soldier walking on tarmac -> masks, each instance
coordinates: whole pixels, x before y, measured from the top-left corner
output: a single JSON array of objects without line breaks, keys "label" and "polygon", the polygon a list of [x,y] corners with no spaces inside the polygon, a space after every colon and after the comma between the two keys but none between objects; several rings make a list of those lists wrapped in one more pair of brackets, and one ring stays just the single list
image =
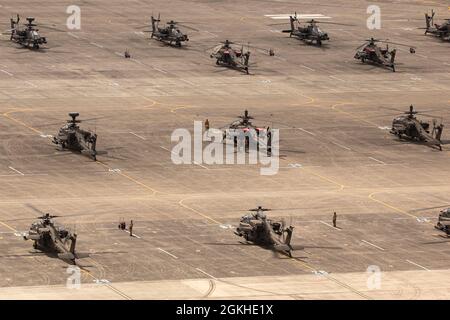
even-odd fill
[{"label": "soldier walking on tarmac", "polygon": [[333,227],[336,228],[337,228],[337,216],[336,212],[334,212],[332,221],[333,223]]},{"label": "soldier walking on tarmac", "polygon": [[133,220],[130,221],[129,229],[129,233],[132,238],[133,234],[133,232],[132,234],[133,228]]}]

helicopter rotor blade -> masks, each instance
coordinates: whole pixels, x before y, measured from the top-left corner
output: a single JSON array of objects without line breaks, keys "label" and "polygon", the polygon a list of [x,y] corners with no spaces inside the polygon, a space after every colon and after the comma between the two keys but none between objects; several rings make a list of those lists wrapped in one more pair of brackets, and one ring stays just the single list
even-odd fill
[{"label": "helicopter rotor blade", "polygon": [[181,23],[178,23],[178,25],[183,27],[194,31],[199,32],[200,30],[186,25]]},{"label": "helicopter rotor blade", "polygon": [[[318,21],[314,20],[314,23],[327,24],[337,25],[346,26],[356,26],[353,24],[338,23],[336,22],[320,21]],[[308,23],[311,23],[311,21],[308,21]]]},{"label": "helicopter rotor blade", "polygon": [[32,205],[28,203],[26,203],[25,206],[40,214],[45,215],[46,213],[37,208]]}]

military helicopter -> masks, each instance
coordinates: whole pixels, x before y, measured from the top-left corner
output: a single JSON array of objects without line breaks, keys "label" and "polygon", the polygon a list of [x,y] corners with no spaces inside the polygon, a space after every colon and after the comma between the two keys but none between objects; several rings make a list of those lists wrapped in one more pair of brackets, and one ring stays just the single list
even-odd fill
[{"label": "military helicopter", "polygon": [[[177,25],[181,25],[180,23],[172,20],[167,23],[167,27],[159,28],[160,17],[159,13],[157,19],[155,19],[152,14],[151,18],[151,22],[152,30],[147,32],[151,32],[151,38],[155,38],[160,41],[170,44],[175,43],[176,46],[181,47],[182,43],[189,41],[188,35],[181,32]],[[198,30],[184,25],[183,27],[197,31]]]},{"label": "military helicopter", "polygon": [[[442,151],[441,141],[441,137],[444,125],[441,122],[438,126],[436,119],[433,119],[433,128],[431,134],[429,130],[431,123],[419,120],[414,116],[420,112],[415,111],[413,105],[411,105],[409,111],[404,112],[404,115],[400,115],[393,119],[392,126],[390,133],[396,135],[401,139],[404,137],[408,139],[415,140],[420,142],[424,142],[432,146],[436,146]],[[422,113],[423,116],[433,117],[433,116],[424,114]]]},{"label": "military helicopter", "polygon": [[291,245],[291,241],[294,227],[290,226],[286,227],[284,221],[274,221],[267,218],[265,212],[271,210],[258,206],[257,208],[249,210],[251,213],[242,217],[239,225],[236,229],[235,234],[245,239],[245,240],[272,250],[285,253],[292,257],[292,252],[294,249]]},{"label": "military helicopter", "polygon": [[[358,47],[354,58],[360,60],[363,64],[367,61],[372,63],[378,65],[390,68],[395,72],[396,71],[395,67],[396,49],[390,50],[388,45],[391,44],[402,46],[407,46],[407,45],[391,42],[385,40],[381,40],[372,38],[367,40],[364,44]],[[382,43],[386,43],[386,49],[383,49],[376,45],[377,42]],[[415,53],[415,48],[410,46],[410,53]]]},{"label": "military helicopter", "polygon": [[[301,25],[296,12],[295,12],[294,16],[290,16],[290,29],[282,30],[283,33],[289,33],[291,38],[293,36],[303,41],[310,44],[314,44],[321,46],[323,41],[330,40],[328,34],[320,29],[318,25],[319,23],[324,24],[329,24],[349,26],[351,25],[346,24],[330,22],[317,21],[313,19],[309,21],[306,21],[307,25]],[[273,25],[281,25],[286,23],[278,23],[276,24],[270,24]]]},{"label": "military helicopter", "polygon": [[216,64],[219,65],[244,71],[249,75],[249,64],[250,52],[248,49],[244,51],[244,45],[237,49],[236,45],[232,42],[227,40],[220,45],[215,47],[210,57],[216,59]]},{"label": "military helicopter", "polygon": [[[88,151],[90,156],[95,160],[97,155],[96,146],[97,138],[97,134],[87,131],[80,129],[78,125],[83,121],[75,119],[79,116],[79,113],[73,112],[68,115],[73,119],[67,120],[67,124],[61,127],[56,137],[53,137],[53,143],[61,146],[61,149],[68,149],[73,151],[82,152],[86,150]],[[89,119],[85,121],[93,120],[94,119]]]},{"label": "military helicopter", "polygon": [[446,237],[450,237],[450,208],[446,208],[448,209],[441,210],[439,214],[438,221],[435,227],[435,228],[444,232],[448,236]]},{"label": "military helicopter", "polygon": [[430,16],[428,13],[425,13],[426,28],[425,29],[425,35],[430,34],[431,34],[436,37],[440,38],[445,41],[450,41],[450,19],[445,19],[445,23],[444,21],[441,25],[435,24],[434,23],[434,19],[435,13],[433,9]]},{"label": "military helicopter", "polygon": [[73,233],[61,226],[55,224],[52,219],[59,217],[51,214],[43,212],[29,205],[30,208],[42,214],[43,216],[37,217],[38,221],[33,222],[28,232],[22,236],[24,240],[30,240],[34,241],[33,248],[50,253],[56,253],[57,257],[72,264],[76,264],[76,259],[86,258],[90,255],[87,253],[80,253],[75,250],[77,239],[77,234]]},{"label": "military helicopter", "polygon": [[[237,143],[238,137],[241,133],[245,138],[245,147],[248,148],[251,140],[256,141],[256,147],[259,148],[260,144],[258,137],[261,135],[267,134],[267,129],[262,127],[255,126],[252,122],[254,118],[250,116],[248,110],[244,110],[244,114],[238,117],[238,119],[232,122],[226,126],[222,128],[224,142],[228,138],[233,138],[234,144],[236,147]],[[269,138],[267,141],[268,147],[270,147],[271,142]]]},{"label": "military helicopter", "polygon": [[39,30],[34,27],[38,26],[32,22],[36,19],[32,17],[28,17],[25,19],[29,22],[25,24],[25,29],[19,29],[20,16],[18,14],[16,20],[12,18],[10,19],[11,27],[10,31],[11,33],[10,40],[19,44],[25,47],[37,50],[42,45],[47,43],[47,39],[39,34]]}]

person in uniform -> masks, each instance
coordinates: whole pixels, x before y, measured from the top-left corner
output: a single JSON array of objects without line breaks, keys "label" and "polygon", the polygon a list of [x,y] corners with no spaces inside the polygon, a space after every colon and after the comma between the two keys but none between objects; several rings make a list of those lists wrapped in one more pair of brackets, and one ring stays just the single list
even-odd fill
[{"label": "person in uniform", "polygon": [[130,221],[129,229],[129,233],[132,238],[133,235],[132,231],[133,229],[133,220]]}]

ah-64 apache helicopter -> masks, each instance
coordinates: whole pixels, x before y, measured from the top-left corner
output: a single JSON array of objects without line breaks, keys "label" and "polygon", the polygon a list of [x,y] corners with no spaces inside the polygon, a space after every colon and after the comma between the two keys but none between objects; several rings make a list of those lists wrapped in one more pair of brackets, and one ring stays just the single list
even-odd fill
[{"label": "ah-64 apache helicopter", "polygon": [[252,141],[258,150],[261,143],[260,137],[266,137],[265,144],[266,144],[267,152],[270,153],[272,144],[271,133],[270,128],[259,127],[253,124],[252,120],[254,119],[251,115],[250,117],[248,110],[245,110],[243,115],[239,116],[237,120],[234,121],[226,126],[222,128],[223,138],[225,142],[227,138],[232,138],[236,147],[238,143],[239,137],[246,139],[244,145],[247,151]]},{"label": "ah-64 apache helicopter", "polygon": [[216,64],[218,65],[245,71],[249,75],[249,67],[250,51],[244,49],[244,45],[242,43],[240,46],[228,40],[227,40],[220,45],[215,47],[211,53],[210,57],[216,59]]},{"label": "ah-64 apache helicopter", "polygon": [[[385,67],[392,68],[393,72],[396,71],[395,67],[396,49],[390,50],[388,45],[391,44],[402,46],[408,46],[403,44],[398,43],[390,42],[386,40],[381,40],[372,38],[369,39],[362,45],[356,49],[357,51],[354,57],[356,59],[361,60],[362,63],[368,62]],[[380,48],[376,43],[386,43],[386,48],[384,49]],[[410,49],[410,53],[415,53],[415,48],[409,45]]]},{"label": "ah-64 apache helicopter", "polygon": [[61,226],[55,224],[52,219],[58,217],[41,211],[29,205],[28,206],[43,215],[37,218],[39,220],[34,222],[27,233],[23,235],[24,240],[30,240],[34,241],[33,246],[34,248],[51,254],[55,254],[58,258],[63,260],[72,264],[76,264],[76,259],[86,258],[90,254],[76,252],[77,234],[68,230]]},{"label": "ah-64 apache helicopter", "polygon": [[435,228],[444,232],[445,232],[446,236],[449,237],[450,237],[450,208],[447,208],[440,211],[437,224],[436,224]]},{"label": "ah-64 apache helicopter", "polygon": [[445,41],[450,41],[450,19],[445,19],[445,23],[444,21],[441,25],[435,24],[434,23],[434,19],[435,13],[433,9],[430,16],[428,13],[425,13],[426,28],[425,29],[425,35],[430,34],[441,39]]},{"label": "ah-64 apache helicopter", "polygon": [[35,18],[31,17],[27,17],[26,20],[29,22],[25,24],[25,29],[20,29],[19,26],[20,18],[18,14],[16,21],[12,18],[10,19],[11,25],[11,29],[9,30],[11,35],[10,40],[19,44],[25,47],[33,49],[39,49],[41,45],[42,45],[47,43],[47,39],[39,34],[39,30],[34,27],[38,26],[34,23]]},{"label": "ah-64 apache helicopter", "polygon": [[[415,111],[413,106],[411,105],[409,111],[404,112],[404,115],[401,115],[393,119],[392,128],[390,133],[395,135],[400,138],[405,138],[425,143],[432,146],[435,146],[442,150],[442,144],[441,137],[444,125],[443,126],[442,121],[438,126],[436,119],[433,119],[433,126],[431,134],[430,131],[430,123],[425,121],[418,120],[415,115],[420,112]],[[433,117],[432,115],[422,114],[424,116]]]},{"label": "ah-64 apache helicopter", "polygon": [[[53,143],[60,145],[63,150],[66,149],[79,152],[88,151],[90,156],[95,160],[97,155],[96,147],[97,139],[97,134],[92,132],[80,129],[81,128],[77,125],[83,121],[76,119],[80,114],[73,112],[68,115],[73,119],[67,120],[67,124],[61,127],[56,137],[53,138]],[[93,120],[94,119],[89,119],[85,121]]]},{"label": "ah-64 apache helicopter", "polygon": [[284,221],[275,221],[267,218],[265,212],[270,210],[260,206],[254,209],[250,209],[251,214],[243,216],[240,221],[239,225],[236,229],[235,234],[245,239],[245,240],[261,246],[275,251],[276,252],[282,252],[288,254],[291,258],[293,249],[291,242],[294,227],[290,226],[286,227]]},{"label": "ah-64 apache helicopter", "polygon": [[[341,23],[327,22],[317,21],[313,19],[309,21],[306,21],[307,25],[300,25],[300,22],[296,12],[295,12],[294,16],[290,16],[290,29],[282,30],[283,33],[289,33],[291,38],[293,36],[307,43],[314,44],[321,46],[323,41],[327,41],[330,40],[328,34],[320,29],[318,25],[319,23],[324,24],[332,24],[337,25],[350,26],[350,25]],[[279,25],[283,23],[271,24],[272,25]]]},{"label": "ah-64 apache helicopter", "polygon": [[159,27],[159,22],[161,22],[159,13],[157,19],[155,19],[152,14],[151,19],[151,25],[152,31],[144,31],[147,32],[151,32],[151,38],[155,38],[159,41],[170,44],[171,46],[174,42],[176,46],[181,47],[182,43],[189,41],[188,35],[182,32],[177,26],[182,26],[191,30],[198,31],[197,29],[183,25],[180,23],[172,20],[168,22],[166,27]]}]

